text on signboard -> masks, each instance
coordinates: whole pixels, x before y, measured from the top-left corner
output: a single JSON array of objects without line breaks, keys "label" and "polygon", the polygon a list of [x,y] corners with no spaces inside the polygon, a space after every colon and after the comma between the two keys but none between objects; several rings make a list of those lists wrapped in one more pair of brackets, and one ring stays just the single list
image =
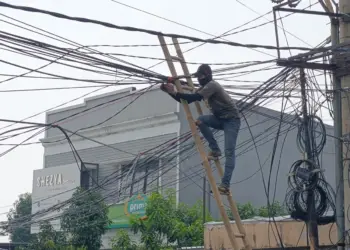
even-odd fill
[{"label": "text on signboard", "polygon": [[37,185],[38,187],[49,186],[62,185],[63,181],[63,177],[62,174],[51,174],[53,175],[42,176],[37,178]]}]

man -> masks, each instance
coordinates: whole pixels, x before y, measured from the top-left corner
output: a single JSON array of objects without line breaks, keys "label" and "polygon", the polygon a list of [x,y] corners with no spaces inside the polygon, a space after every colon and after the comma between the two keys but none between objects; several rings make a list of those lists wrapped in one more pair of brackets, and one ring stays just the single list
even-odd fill
[{"label": "man", "polygon": [[235,150],[237,138],[240,126],[240,116],[239,111],[235,103],[221,85],[212,79],[212,71],[209,65],[202,64],[194,75],[197,77],[200,87],[194,94],[178,93],[172,83],[162,84],[161,89],[166,92],[180,103],[180,99],[186,100],[189,103],[202,100],[206,101],[213,115],[202,115],[198,117],[196,123],[205,139],[208,141],[210,151],[208,155],[215,158],[221,156],[221,151],[213,134],[210,128],[224,131],[225,151],[225,159],[226,157],[224,176],[222,177],[222,181],[218,188],[221,194],[225,194],[229,193],[230,183],[232,177],[232,173],[235,167]]}]

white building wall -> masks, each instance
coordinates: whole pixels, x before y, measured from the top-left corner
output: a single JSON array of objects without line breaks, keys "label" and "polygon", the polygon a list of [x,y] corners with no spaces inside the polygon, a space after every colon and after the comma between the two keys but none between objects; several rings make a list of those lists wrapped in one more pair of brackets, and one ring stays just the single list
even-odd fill
[{"label": "white building wall", "polygon": [[[179,136],[180,126],[177,113],[180,106],[158,90],[151,90],[135,101],[119,115],[114,115],[131,101],[134,97],[120,98],[135,91],[131,89],[124,90],[86,99],[82,104],[47,113],[46,122],[53,122],[69,116],[69,120],[57,123],[62,127],[75,132],[79,128],[97,124],[113,116],[109,121],[98,126],[77,132],[84,137],[76,135],[69,136],[83,162],[97,165],[99,182],[114,175],[117,176],[121,164],[129,162],[135,158],[138,154],[155,147]],[[44,170],[56,172],[64,166],[69,166],[77,171],[77,162],[65,137],[58,129],[48,129],[42,142],[44,147]],[[173,183],[166,187],[178,189],[179,168],[176,160],[173,168],[165,169],[167,173],[162,176],[160,183]],[[102,195],[106,196],[118,188],[119,182],[110,182],[106,190],[101,190]],[[116,230],[111,228],[103,238],[104,245],[108,246],[109,237],[115,235]],[[107,107],[102,106],[96,111],[80,112],[105,102],[110,102]],[[114,203],[119,199],[110,194],[106,203]],[[33,187],[33,196],[37,195],[37,189]],[[113,103],[112,99],[119,99],[118,103]],[[76,113],[81,113],[78,117],[71,116]],[[46,196],[42,192],[39,197]]]}]

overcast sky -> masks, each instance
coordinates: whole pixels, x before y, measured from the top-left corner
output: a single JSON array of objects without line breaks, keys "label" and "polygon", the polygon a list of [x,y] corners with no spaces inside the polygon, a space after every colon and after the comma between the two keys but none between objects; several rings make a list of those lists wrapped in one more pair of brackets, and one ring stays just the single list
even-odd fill
[{"label": "overcast sky", "polygon": [[[121,2],[202,31],[202,33],[116,3],[110,0],[47,0],[43,1],[14,0],[5,2],[16,5],[24,5],[57,12],[72,16],[84,17],[108,22],[123,26],[130,26],[198,37],[205,39],[213,38],[206,33],[218,35],[240,25],[272,10],[273,5],[270,0],[241,0],[242,2],[227,0],[223,1],[195,0],[160,1],[120,0]],[[1,30],[7,32],[68,48],[68,45],[30,32],[5,22],[17,23],[3,15],[8,16],[84,45],[158,44],[157,37],[142,33],[117,30],[96,25],[65,20],[37,13],[32,13],[0,7]],[[0,165],[2,169],[0,176],[0,214],[0,220],[6,219],[5,214],[19,194],[32,191],[32,170],[42,168],[43,156],[43,148],[39,143],[29,146],[21,146],[0,158]],[[62,90],[12,93],[0,92],[0,118],[19,120],[51,108],[88,93],[95,89]],[[317,45],[330,35],[329,20],[325,17],[296,14],[283,19],[286,37],[290,46],[312,47]],[[186,60],[191,62],[228,63],[257,60],[268,60],[276,58],[276,51],[258,49],[262,52],[246,48],[207,44],[185,54]],[[9,76],[0,76],[0,90],[95,85],[82,82],[26,78],[18,78],[1,83]],[[261,27],[225,37],[233,42],[269,45],[276,45],[273,23]],[[109,52],[156,57],[163,57],[160,47],[114,48],[104,47],[95,49],[105,52]],[[22,65],[29,68],[44,66],[47,62],[3,50],[0,42],[1,60]],[[79,78],[113,80],[113,78],[77,70],[68,70],[64,67],[53,64],[42,70],[50,73]],[[266,80],[278,71],[271,70],[240,77],[245,80]],[[28,71],[1,63],[1,74],[17,75]],[[159,61],[122,57],[118,57],[144,67],[149,67]],[[273,19],[272,13],[238,30],[264,23]],[[169,71],[164,63],[152,69],[167,76]],[[45,122],[45,115],[41,114],[28,120],[35,122]],[[297,8],[303,8],[318,1],[303,0]],[[279,29],[281,45],[286,46],[286,41],[283,31]],[[2,143],[17,143],[27,137],[3,141]],[[99,94],[117,89],[119,87],[110,87],[95,93]],[[310,9],[322,11],[321,5],[317,4]],[[34,137],[30,142],[37,142],[44,134]],[[183,45],[183,51],[197,44]],[[195,71],[198,65],[189,65],[191,71]],[[0,145],[1,153],[10,147]],[[0,123],[0,128],[5,127],[8,123]],[[29,76],[43,76],[32,72]],[[83,99],[69,104],[81,103]],[[283,56],[290,56],[287,51]],[[328,122],[330,118],[324,113]],[[289,13],[281,13],[282,17]],[[223,66],[213,66],[214,69]],[[279,106],[272,106],[275,110]],[[1,133],[7,129],[1,129]]]}]

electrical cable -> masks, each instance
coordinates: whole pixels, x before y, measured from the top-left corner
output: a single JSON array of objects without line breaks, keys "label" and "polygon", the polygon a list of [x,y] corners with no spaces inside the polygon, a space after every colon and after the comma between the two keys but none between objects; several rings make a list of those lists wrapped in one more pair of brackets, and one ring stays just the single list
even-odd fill
[{"label": "electrical cable", "polygon": [[266,90],[265,89],[265,91],[266,91]]},{"label": "electrical cable", "polygon": [[[10,20],[14,20],[23,24],[26,24],[20,21],[5,15],[1,14],[2,15],[6,17],[12,19]],[[30,25],[28,26],[33,27],[42,31],[47,32],[47,33],[52,34],[52,33],[46,31],[35,27],[31,25],[27,24],[25,25]],[[93,91],[87,94],[89,94],[93,92],[99,91],[100,89]],[[40,113],[36,114],[32,116],[28,118],[30,118],[39,114],[42,114]],[[160,63],[156,64],[150,67],[153,67],[159,64]],[[24,27],[21,26],[15,25],[22,28]],[[102,89],[106,87],[104,87],[100,88]],[[30,29],[24,28],[28,30]],[[35,32],[31,30],[29,31]],[[73,100],[79,99],[77,98]],[[39,33],[40,34],[42,35],[42,33]],[[194,49],[193,47],[191,50]],[[12,25],[14,25],[13,23]],[[37,33],[39,32],[37,32],[35,33]],[[51,36],[50,38],[52,38]],[[105,86],[107,87],[109,86]],[[61,106],[60,104],[59,106]]]},{"label": "electrical cable", "polygon": [[[13,5],[2,2],[0,2],[0,7],[7,7],[12,9],[16,9],[28,12],[33,12],[45,14],[64,19],[87,23],[92,23],[96,24],[115,29],[122,29],[122,30],[146,33],[152,35],[168,37],[186,39],[197,42],[203,42],[215,44],[223,44],[232,46],[236,46],[250,48],[257,48],[272,49],[274,50],[278,48],[275,46],[264,45],[248,44],[243,44],[232,42],[219,41],[211,39],[207,39],[207,40],[189,36],[173,34],[169,34],[155,31],[151,30],[136,28],[132,27],[120,26],[105,22],[93,20],[88,18],[74,17],[55,12],[43,10],[35,8],[25,6],[21,6]],[[283,47],[279,47],[280,50],[287,50],[291,49],[300,50],[312,50],[304,47],[288,47],[290,48]]]}]

